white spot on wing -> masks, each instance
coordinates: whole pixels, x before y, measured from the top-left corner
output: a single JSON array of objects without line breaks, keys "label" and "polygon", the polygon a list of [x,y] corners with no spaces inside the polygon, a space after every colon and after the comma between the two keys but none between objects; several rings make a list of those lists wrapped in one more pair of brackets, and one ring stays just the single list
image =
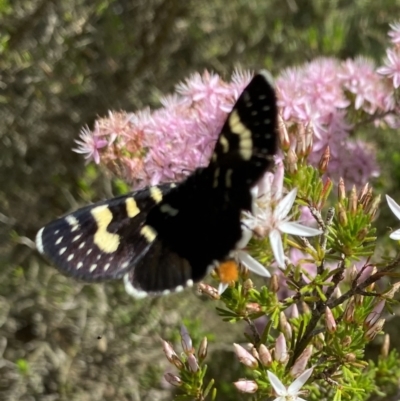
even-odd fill
[{"label": "white spot on wing", "polygon": [[82,261],[81,263],[80,261],[77,265],[77,269],[80,269],[83,265]]},{"label": "white spot on wing", "polygon": [[71,232],[73,232],[79,229],[79,222],[73,215],[69,215],[65,217],[66,222],[71,226]]},{"label": "white spot on wing", "polygon": [[192,287],[194,283],[193,284],[193,280],[189,279],[186,283],[187,288],[188,287]]},{"label": "white spot on wing", "polygon": [[129,261],[125,261],[121,266],[122,269],[123,267],[123,269],[129,266]]},{"label": "white spot on wing", "polygon": [[87,250],[86,255],[89,255],[91,253],[93,249],[91,248]]},{"label": "white spot on wing", "polygon": [[55,245],[59,245],[61,242],[63,238],[63,236],[60,236],[55,243]]},{"label": "white spot on wing", "polygon": [[104,271],[107,271],[109,269],[110,265],[110,263],[107,263],[104,267]]},{"label": "white spot on wing", "polygon": [[82,235],[82,233],[77,235],[73,238],[72,242],[74,242],[78,240]]},{"label": "white spot on wing", "polygon": [[85,243],[85,241],[84,241],[79,245],[78,249],[82,249],[84,247]]},{"label": "white spot on wing", "polygon": [[60,255],[64,254],[67,249],[67,247],[63,247],[59,252],[59,256]]},{"label": "white spot on wing", "polygon": [[185,288],[181,285],[180,285],[175,288],[175,292],[182,292],[184,289]]},{"label": "white spot on wing", "polygon": [[89,272],[93,272],[97,267],[97,264],[93,264],[91,265],[89,270],[91,271]]},{"label": "white spot on wing", "polygon": [[74,255],[73,253],[69,255],[67,259],[67,261],[71,261],[73,259]]},{"label": "white spot on wing", "polygon": [[147,297],[147,292],[137,289],[132,285],[129,279],[129,273],[128,273],[124,275],[124,281],[125,291],[130,295],[138,299],[141,299]]},{"label": "white spot on wing", "polygon": [[35,240],[37,249],[42,255],[44,252],[44,250],[42,236],[44,228],[43,226],[38,232]]}]

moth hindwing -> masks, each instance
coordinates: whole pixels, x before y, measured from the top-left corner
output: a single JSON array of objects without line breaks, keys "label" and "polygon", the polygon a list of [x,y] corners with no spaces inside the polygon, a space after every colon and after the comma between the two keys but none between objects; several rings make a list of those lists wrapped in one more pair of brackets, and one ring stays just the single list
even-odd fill
[{"label": "moth hindwing", "polygon": [[196,169],[186,180],[175,185],[167,184],[149,188],[85,207],[50,223],[39,231],[36,240],[38,251],[48,257],[63,273],[88,281],[104,280],[124,277],[125,287],[132,295],[140,297],[149,293],[158,294],[180,289],[202,279],[210,268],[228,257],[235,248],[242,235],[240,218],[242,211],[251,209],[251,188],[271,166],[277,145],[276,125],[277,121],[277,109],[275,92],[268,75],[262,71],[254,77],[237,100],[222,129],[208,167]]}]

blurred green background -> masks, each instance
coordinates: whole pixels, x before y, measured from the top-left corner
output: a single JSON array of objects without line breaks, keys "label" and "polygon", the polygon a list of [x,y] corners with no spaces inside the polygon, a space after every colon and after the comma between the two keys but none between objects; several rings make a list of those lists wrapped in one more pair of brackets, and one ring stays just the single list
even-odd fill
[{"label": "blurred green background", "polygon": [[[238,339],[245,326],[222,324],[213,311],[215,304],[197,296],[194,291],[159,299],[136,301],[125,294],[122,283],[85,286],[62,276],[39,257],[31,241],[40,227],[53,218],[88,202],[111,196],[114,190],[112,179],[105,172],[84,164],[83,158],[71,151],[81,127],[112,110],[134,111],[146,106],[158,107],[157,96],[173,91],[173,86],[194,71],[214,70],[227,78],[236,66],[254,69],[267,68],[277,75],[283,68],[300,64],[319,56],[331,56],[343,59],[360,55],[371,57],[379,63],[388,45],[386,33],[390,22],[400,15],[400,1],[266,0],[114,0],[0,0],[0,400],[167,400],[172,398],[171,389],[160,379],[168,366],[162,353],[159,337],[177,341],[177,327],[184,320],[196,340],[211,332],[210,378],[214,375],[218,382],[219,400],[247,399],[233,391],[230,382],[244,375],[232,352],[231,341]],[[391,180],[380,180],[380,187],[398,191],[400,157],[398,132],[377,137],[370,133],[370,138],[379,148],[382,169]]]}]

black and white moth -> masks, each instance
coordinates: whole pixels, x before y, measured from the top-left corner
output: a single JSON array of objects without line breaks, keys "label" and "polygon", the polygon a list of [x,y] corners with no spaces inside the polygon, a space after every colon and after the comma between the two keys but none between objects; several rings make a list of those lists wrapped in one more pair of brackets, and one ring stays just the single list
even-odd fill
[{"label": "black and white moth", "polygon": [[154,186],[87,206],[51,222],[39,231],[36,238],[37,249],[44,255],[64,274],[89,282],[123,278],[128,292],[137,297],[180,290],[202,279],[216,262],[223,262],[235,248],[242,235],[240,218],[242,211],[251,210],[252,199],[251,189],[272,164],[277,145],[277,109],[275,92],[269,74],[262,71],[253,77],[238,99],[223,126],[208,166],[196,169],[187,179],[179,183]]}]

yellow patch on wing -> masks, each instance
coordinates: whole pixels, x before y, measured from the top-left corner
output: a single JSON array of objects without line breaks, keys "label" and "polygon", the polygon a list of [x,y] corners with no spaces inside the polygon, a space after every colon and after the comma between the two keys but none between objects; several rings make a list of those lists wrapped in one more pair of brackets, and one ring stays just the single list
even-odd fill
[{"label": "yellow patch on wing", "polygon": [[126,211],[129,218],[133,218],[134,217],[140,213],[140,209],[138,207],[136,202],[134,198],[130,197],[125,200],[126,207]]},{"label": "yellow patch on wing", "polygon": [[112,233],[108,232],[107,229],[109,225],[113,218],[112,213],[106,204],[95,208],[90,211],[97,224],[97,230],[94,236],[94,242],[98,247],[102,251],[106,253],[111,253],[115,252],[118,248],[120,241],[119,235]]},{"label": "yellow patch on wing", "polygon": [[152,198],[156,203],[160,203],[163,197],[161,190],[156,186],[152,186],[151,188],[150,186],[150,194]]},{"label": "yellow patch on wing", "polygon": [[148,225],[144,225],[141,230],[140,232],[146,239],[149,243],[153,242],[155,239],[157,235],[157,233],[155,230],[155,229]]},{"label": "yellow patch on wing", "polygon": [[242,123],[236,109],[231,114],[229,118],[229,125],[231,132],[239,136],[239,152],[243,159],[248,160],[252,157],[252,150],[253,144],[251,131]]}]

